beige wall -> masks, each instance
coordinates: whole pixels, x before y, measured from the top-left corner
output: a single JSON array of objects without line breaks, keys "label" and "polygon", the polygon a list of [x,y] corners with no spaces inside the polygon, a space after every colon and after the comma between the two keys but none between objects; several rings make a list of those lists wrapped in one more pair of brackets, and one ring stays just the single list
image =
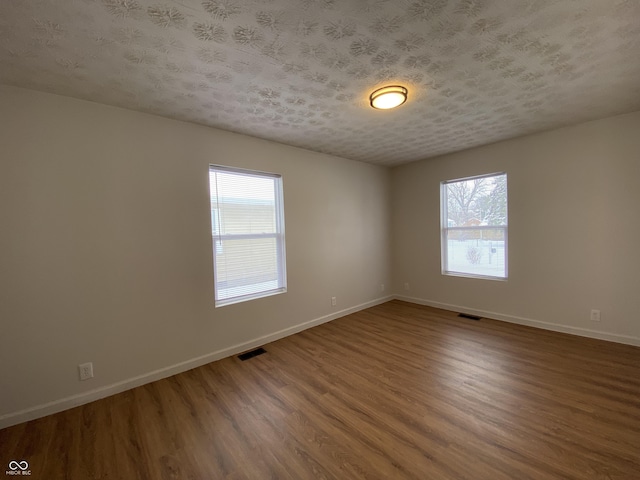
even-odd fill
[{"label": "beige wall", "polygon": [[[207,362],[383,300],[393,276],[393,293],[411,300],[559,330],[640,344],[639,246],[640,112],[490,145],[389,170],[199,126],[57,96],[0,86],[0,427],[106,395]],[[208,181],[209,162],[283,174],[284,183],[288,281],[288,293],[214,309]],[[439,183],[444,180],[500,171],[509,173],[509,279],[505,282],[446,277],[440,274]],[[77,364],[93,361],[96,378],[79,383]],[[603,311],[600,324],[588,320],[592,307]],[[338,296],[338,307],[331,307],[330,296]]]},{"label": "beige wall", "polygon": [[[323,321],[381,299],[380,283],[390,284],[389,174],[387,169],[203,127],[111,107],[9,87],[0,87],[0,426],[92,399],[235,352],[262,339],[293,332],[306,322]],[[288,293],[214,309],[208,179],[209,162],[283,174],[287,249]],[[78,381],[77,364],[93,361],[95,378],[85,382]],[[338,306],[331,307],[330,296],[337,296]]]},{"label": "beige wall", "polygon": [[[640,345],[640,116],[639,112],[503,142],[402,166],[392,170],[392,256],[394,293],[415,301],[537,326]],[[442,276],[440,272],[439,189],[440,181],[503,171],[508,173],[509,243],[509,277],[507,282]],[[598,323],[590,320],[590,309],[601,309],[602,320]],[[409,283],[409,291],[405,291],[404,283]]]}]

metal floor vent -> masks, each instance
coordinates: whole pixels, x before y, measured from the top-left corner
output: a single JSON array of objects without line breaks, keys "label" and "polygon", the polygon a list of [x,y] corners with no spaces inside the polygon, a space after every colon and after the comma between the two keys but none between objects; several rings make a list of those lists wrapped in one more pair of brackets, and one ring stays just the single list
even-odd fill
[{"label": "metal floor vent", "polygon": [[252,350],[241,354],[237,356],[241,361],[245,361],[259,355],[266,353],[265,349],[261,347]]},{"label": "metal floor vent", "polygon": [[482,317],[470,314],[463,313],[459,313],[458,316],[464,318],[479,321],[477,320],[481,320]]}]

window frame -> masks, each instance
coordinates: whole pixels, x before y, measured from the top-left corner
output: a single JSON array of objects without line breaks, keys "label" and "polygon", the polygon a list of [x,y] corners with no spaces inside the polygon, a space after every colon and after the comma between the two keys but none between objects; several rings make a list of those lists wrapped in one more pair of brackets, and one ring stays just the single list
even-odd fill
[{"label": "window frame", "polygon": [[[441,260],[441,274],[446,276],[470,278],[498,281],[507,281],[509,277],[508,260],[508,227],[509,223],[508,216],[508,177],[506,171],[498,172],[442,181],[440,183],[440,224]],[[448,208],[447,185],[460,182],[495,177],[504,176],[507,183],[507,190],[505,191],[506,201],[506,221],[503,225],[465,226],[449,226]],[[485,231],[488,230],[502,230],[504,233],[504,276],[476,274],[476,273],[461,272],[448,269],[448,232],[453,231]]]},{"label": "window frame", "polygon": [[[273,179],[274,186],[275,233],[222,234],[220,227],[211,226],[214,282],[214,299],[216,308],[284,293],[287,292],[286,257],[283,182],[282,175],[273,173],[215,164],[209,164],[208,172],[209,176],[210,219],[220,218],[220,206],[213,207],[211,203],[212,194],[211,189],[211,173],[216,172]],[[275,249],[277,268],[278,287],[257,292],[220,299],[217,281],[218,266],[216,260],[217,254],[224,254],[224,240],[241,240],[262,239],[265,238],[274,238],[276,245]]]}]

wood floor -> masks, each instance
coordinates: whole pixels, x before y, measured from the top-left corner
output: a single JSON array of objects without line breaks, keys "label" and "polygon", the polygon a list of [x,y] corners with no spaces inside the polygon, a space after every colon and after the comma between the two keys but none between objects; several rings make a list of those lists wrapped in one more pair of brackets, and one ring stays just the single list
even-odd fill
[{"label": "wood floor", "polygon": [[268,352],[244,362],[233,357],[93,403],[0,431],[0,475],[10,460],[28,460],[33,479],[160,479],[341,479],[462,479],[475,480],[640,479],[640,348],[544,331],[485,319],[478,321],[457,318],[454,313],[396,301],[392,301],[264,346]]}]

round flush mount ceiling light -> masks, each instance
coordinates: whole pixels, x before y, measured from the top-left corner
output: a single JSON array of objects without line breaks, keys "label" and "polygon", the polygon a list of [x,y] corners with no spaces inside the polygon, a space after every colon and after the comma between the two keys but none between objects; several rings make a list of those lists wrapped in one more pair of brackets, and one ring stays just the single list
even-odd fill
[{"label": "round flush mount ceiling light", "polygon": [[401,86],[387,86],[376,90],[370,95],[370,103],[373,108],[378,109],[390,109],[401,105],[406,102],[408,92],[406,88]]}]

